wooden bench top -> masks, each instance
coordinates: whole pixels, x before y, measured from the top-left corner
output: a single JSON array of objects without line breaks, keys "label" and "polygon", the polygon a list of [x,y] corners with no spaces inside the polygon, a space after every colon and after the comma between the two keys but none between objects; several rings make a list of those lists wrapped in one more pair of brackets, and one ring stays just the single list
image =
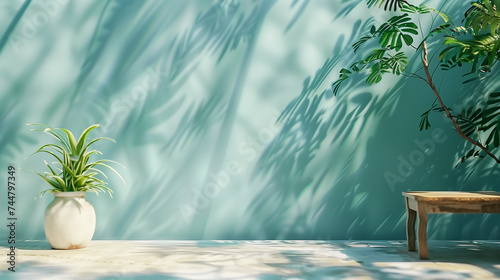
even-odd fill
[{"label": "wooden bench top", "polygon": [[415,225],[417,216],[419,221],[418,228],[418,248],[420,259],[427,259],[428,252],[427,247],[427,232],[428,214],[442,214],[449,213],[470,214],[493,213],[500,213],[500,192],[486,191],[471,192],[457,191],[411,191],[402,193],[406,200],[407,218],[407,238],[409,251],[415,251],[416,247]]},{"label": "wooden bench top", "polygon": [[500,192],[487,191],[473,192],[449,191],[413,191],[409,192],[403,192],[402,195],[409,198],[417,201],[438,202],[475,202],[500,201]]}]

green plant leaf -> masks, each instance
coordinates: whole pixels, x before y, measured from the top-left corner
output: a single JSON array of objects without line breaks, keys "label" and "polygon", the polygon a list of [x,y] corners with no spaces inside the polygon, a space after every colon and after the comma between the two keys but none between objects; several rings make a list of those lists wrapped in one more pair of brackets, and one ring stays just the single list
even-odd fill
[{"label": "green plant leaf", "polygon": [[340,72],[339,79],[332,83],[332,88],[334,96],[336,96],[337,95],[341,85],[344,82],[349,78],[352,73],[350,70],[343,68]]},{"label": "green plant leaf", "polygon": [[44,162],[47,167],[48,167],[52,174],[53,175],[57,175],[57,174],[45,160]]},{"label": "green plant leaf", "polygon": [[427,14],[431,12],[431,9],[424,4],[422,4],[419,6],[412,5],[408,3],[404,3],[406,4],[403,4],[400,10],[403,12],[415,14]]},{"label": "green plant leaf", "polygon": [[473,29],[475,35],[487,34],[488,30],[493,36],[498,34],[498,30],[499,26],[500,18],[499,4],[497,2],[489,0],[483,0],[471,3],[471,8],[468,9],[465,14],[465,26]]},{"label": "green plant leaf", "polygon": [[64,163],[63,160],[60,159],[60,157],[51,151],[47,150],[40,150],[35,153],[47,153],[51,155],[55,158],[56,158],[57,161],[62,164]]},{"label": "green plant leaf", "polygon": [[446,14],[433,8],[429,7],[430,10],[434,12],[439,16],[442,18],[445,23],[449,23],[451,21],[449,15]]},{"label": "green plant leaf", "polygon": [[461,40],[454,37],[447,37],[442,44],[449,45],[440,53],[439,58],[443,69],[447,70],[456,66],[460,66],[464,63],[472,63],[472,69],[477,69],[477,64],[480,58],[485,58],[483,65],[484,66],[492,67],[500,57],[498,50],[500,37],[498,34],[494,36],[486,35],[474,36],[474,39]]},{"label": "green plant leaf", "polygon": [[[104,162],[111,162],[120,165],[120,164],[110,160],[99,160],[89,164],[90,157],[93,155],[102,155],[102,152],[96,150],[88,151],[86,150],[94,143],[101,140],[108,140],[115,142],[112,138],[102,137],[94,139],[87,143],[87,137],[90,131],[100,125],[93,125],[84,130],[77,141],[69,130],[61,128],[53,128],[40,124],[30,124],[41,127],[33,130],[41,131],[54,137],[60,143],[56,144],[51,143],[42,145],[34,154],[39,153],[46,153],[52,156],[57,160],[56,164],[60,165],[60,168],[56,167],[54,168],[44,161],[50,172],[45,172],[44,175],[37,173],[53,188],[43,191],[38,195],[42,195],[48,192],[87,191],[97,192],[100,191],[108,191],[111,197],[112,191],[105,186],[105,182],[94,176],[101,175],[107,178],[106,174],[94,166],[102,166],[107,168],[114,173],[125,183],[125,181],[117,171]],[[60,173],[56,172],[58,169]]]},{"label": "green plant leaf", "polygon": [[368,64],[371,62],[382,59],[385,54],[387,50],[388,49],[375,49],[362,61],[366,64]]},{"label": "green plant leaf", "polygon": [[107,175],[103,172],[101,170],[94,168],[90,168],[86,171],[95,171],[97,172],[107,179],[108,179]]},{"label": "green plant leaf", "polygon": [[65,132],[68,138],[68,142],[70,146],[71,150],[70,149],[72,157],[73,156],[77,156],[78,153],[77,152],[76,148],[77,144],[74,136],[69,130],[62,128],[60,129],[64,132]]},{"label": "green plant leaf", "polygon": [[433,100],[435,101],[432,103],[430,108],[421,115],[421,119],[419,125],[419,129],[420,131],[427,130],[431,128],[431,125],[429,121],[429,114],[433,111],[437,111],[435,110],[440,108],[441,107],[437,107],[437,100]]},{"label": "green plant leaf", "polygon": [[61,148],[67,151],[67,152],[71,152],[71,148],[69,144],[65,138],[64,135],[59,132],[55,129],[45,125],[36,123],[31,123],[26,125],[39,126],[44,127],[44,129],[31,129],[34,131],[41,131],[53,137],[58,140],[58,142],[62,144]]},{"label": "green plant leaf", "polygon": [[37,173],[38,175],[53,187],[58,190],[64,190],[64,187],[61,185],[60,185],[58,181],[52,180],[51,180],[45,176],[39,173]]},{"label": "green plant leaf", "polygon": [[407,46],[411,45],[413,43],[413,39],[410,34],[414,35],[418,35],[418,27],[413,23],[411,19],[406,12],[405,14],[391,17],[387,22],[381,25],[377,31],[377,33],[379,36],[379,43],[382,48],[389,48],[398,51],[402,48],[403,44],[402,45],[403,40]]},{"label": "green plant leaf", "polygon": [[83,147],[84,147],[87,135],[91,132],[90,131],[100,126],[99,124],[96,124],[89,127],[83,131],[78,140],[78,142],[76,146],[76,150],[78,154],[79,154]]},{"label": "green plant leaf", "polygon": [[462,112],[458,115],[456,117],[457,124],[458,124],[462,131],[466,136],[470,137],[478,130],[481,125],[482,119],[482,111],[481,107],[476,109],[473,105],[466,110],[462,110]]},{"label": "green plant leaf", "polygon": [[106,162],[112,162],[117,164],[119,163],[109,160],[100,160],[98,161],[93,163],[92,166],[93,167],[97,165],[103,166],[109,169],[119,177],[124,184],[126,184],[125,180],[122,177],[117,171],[108,165],[103,163]]},{"label": "green plant leaf", "polygon": [[367,77],[366,82],[370,85],[380,82],[382,80],[382,76],[385,72],[386,73],[390,72],[389,67],[386,65],[382,63],[376,63],[371,67],[369,76]]},{"label": "green plant leaf", "polygon": [[427,130],[431,128],[431,125],[429,121],[429,115],[428,113],[426,114],[421,115],[421,119],[419,125],[419,129],[420,131]]},{"label": "green plant leaf", "polygon": [[392,73],[396,75],[401,75],[405,70],[409,64],[409,62],[403,52],[399,52],[394,55],[387,55],[389,56],[384,58],[384,63],[388,65],[390,70],[391,69],[392,69]]},{"label": "green plant leaf", "polygon": [[[369,40],[375,37],[371,35],[367,35],[362,37],[352,45],[355,54],[358,51],[361,46]],[[373,25],[372,27],[374,27]]]},{"label": "green plant leaf", "polygon": [[482,118],[480,130],[484,132],[487,137],[484,143],[487,146],[493,144],[494,147],[498,147],[500,144],[500,92],[494,92],[489,95],[487,102],[486,108],[482,113]]},{"label": "green plant leaf", "polygon": [[98,141],[105,140],[111,141],[111,142],[115,143],[117,142],[113,139],[108,137],[100,137],[98,138],[97,138],[91,141],[87,144],[85,145],[84,150],[88,149],[87,148],[93,144]]},{"label": "green plant leaf", "polygon": [[68,190],[67,186],[65,182],[61,177],[52,175],[47,175],[49,178],[54,179],[55,182],[57,182],[57,184],[61,187],[57,189],[59,190],[66,191]]},{"label": "green plant leaf", "polygon": [[404,0],[366,0],[368,7],[377,6],[377,4],[379,8],[383,6],[382,5],[384,6],[384,10],[392,10],[396,11],[398,7],[401,8],[403,3],[409,4]]}]

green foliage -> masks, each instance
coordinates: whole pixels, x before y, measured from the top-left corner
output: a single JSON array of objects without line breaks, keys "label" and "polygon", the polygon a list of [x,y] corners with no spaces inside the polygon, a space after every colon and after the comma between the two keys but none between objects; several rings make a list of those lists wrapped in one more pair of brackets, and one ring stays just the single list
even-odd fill
[{"label": "green foliage", "polygon": [[[479,136],[481,133],[485,139],[478,139],[483,144],[491,150],[500,146],[500,92],[492,92],[489,96],[484,108],[476,108],[472,106],[467,110],[463,110],[457,117],[457,121],[465,134],[471,137],[475,132]],[[481,154],[481,150],[474,147],[461,157],[459,163],[463,163],[468,159],[473,157],[476,158],[484,158],[484,155]]]},{"label": "green foliage", "polygon": [[485,109],[482,113],[482,117],[480,129],[484,131],[487,137],[485,143],[489,147],[492,143],[494,147],[500,146],[500,92],[494,92],[489,95]]},{"label": "green foliage", "polygon": [[376,27],[374,26],[372,26],[370,30],[370,35],[365,36],[361,37],[358,41],[354,43],[352,47],[353,47],[354,53],[356,53],[361,46],[366,42],[371,39],[375,37],[377,33]]},{"label": "green foliage", "polygon": [[384,62],[388,67],[388,68],[392,69],[392,74],[399,75],[401,75],[405,70],[409,63],[406,56],[404,52],[399,52],[394,55],[390,55],[390,54],[386,57],[384,58]]},{"label": "green foliage", "polygon": [[384,61],[380,61],[376,63],[370,68],[370,72],[367,78],[366,82],[370,85],[380,82],[384,73],[386,73],[390,72],[390,71],[387,66],[382,62]]},{"label": "green foliage", "polygon": [[87,136],[92,129],[99,127],[98,124],[91,126],[84,130],[77,141],[69,130],[62,128],[54,128],[41,124],[27,124],[42,127],[31,130],[41,131],[57,139],[58,144],[51,143],[42,145],[34,154],[39,153],[46,153],[52,156],[60,167],[56,168],[44,161],[49,171],[37,174],[52,187],[39,193],[39,197],[48,192],[63,192],[90,191],[99,194],[99,192],[107,192],[112,196],[112,190],[106,186],[107,183],[95,176],[100,175],[107,179],[106,174],[97,167],[105,167],[117,175],[124,183],[123,179],[117,171],[106,163],[109,162],[119,164],[113,161],[104,159],[94,161],[90,161],[92,155],[102,155],[101,151],[93,150],[89,150],[90,146],[100,140],[107,140],[115,142],[115,140],[105,137],[100,137],[87,142]]},{"label": "green foliage", "polygon": [[465,17],[465,26],[473,28],[474,34],[479,34],[482,30],[484,34],[488,32],[488,27],[490,27],[490,31],[493,36],[498,32],[498,30],[500,23],[500,0],[483,0],[481,1],[473,2],[471,8],[466,12]]},{"label": "green foliage", "polygon": [[415,6],[408,3],[406,3],[402,5],[401,11],[413,14],[428,14],[432,12],[441,17],[443,21],[447,23],[448,22],[450,21],[450,17],[446,14],[441,12],[440,11],[422,4],[419,6]]},{"label": "green foliage", "polygon": [[366,0],[368,7],[377,6],[377,4],[380,9],[383,5],[385,10],[392,10],[397,11],[398,8],[400,8],[400,11],[409,13],[414,14],[427,14],[433,12],[437,13],[438,15],[442,17],[445,22],[449,22],[449,16],[431,7],[429,7],[423,4],[419,6],[412,5],[412,4],[404,0]]},{"label": "green foliage", "polygon": [[335,96],[338,92],[343,82],[347,80],[352,73],[350,70],[343,68],[340,72],[339,79],[332,84],[333,92]]},{"label": "green foliage", "polygon": [[445,32],[449,32],[447,31],[450,30],[451,24],[447,22],[436,27],[430,31],[427,35],[422,41],[422,42],[427,41],[427,40],[435,35]]},{"label": "green foliage", "polygon": [[429,110],[425,112],[421,115],[421,121],[420,119],[419,127],[420,131],[425,130],[427,130],[431,128],[431,125],[429,119],[429,115],[431,111],[432,110]]},{"label": "green foliage", "polygon": [[463,63],[472,63],[472,72],[475,72],[480,61],[482,58],[482,66],[492,67],[500,57],[500,53],[498,52],[500,45],[500,35],[495,35],[487,34],[485,35],[477,35],[472,38],[474,39],[461,39],[454,37],[446,37],[443,44],[447,46],[440,54],[441,66],[444,70],[448,70],[456,66],[462,66]]},{"label": "green foliage", "polygon": [[[494,92],[489,95],[485,106],[470,106],[467,110],[463,110],[457,115],[451,116],[454,118],[464,134],[469,137],[473,138],[477,138],[477,140],[487,147],[496,148],[500,146],[500,92]],[[428,120],[429,114],[432,112],[444,112],[443,108],[437,106],[436,102],[434,102],[429,110],[428,110],[421,115],[421,120],[419,126],[420,130],[428,130],[431,126]],[[465,159],[477,155],[475,152],[479,153],[480,149],[468,155],[464,156]],[[446,108],[451,112],[451,108]],[[482,140],[480,135],[484,136]]]},{"label": "green foliage", "polygon": [[415,6],[410,4],[409,4],[402,5],[401,10],[403,12],[405,12],[415,14],[426,14],[431,13],[432,9],[429,7],[425,5]]},{"label": "green foliage", "polygon": [[466,136],[471,137],[477,130],[478,132],[478,126],[482,125],[481,124],[482,118],[482,109],[480,108],[475,109],[475,108],[476,107],[472,106],[466,110],[462,110],[460,114],[456,116],[457,122],[460,127],[462,131]]},{"label": "green foliage", "polygon": [[379,42],[380,46],[384,48],[388,47],[397,51],[399,51],[403,46],[403,41],[408,46],[413,43],[413,37],[409,34],[418,35],[418,29],[417,25],[413,23],[410,17],[406,13],[400,16],[394,16],[390,18],[387,22],[381,25],[377,32],[379,35]]},{"label": "green foliage", "polygon": [[382,7],[383,4],[384,6],[384,10],[392,10],[392,8],[395,12],[399,6],[400,9],[404,3],[408,3],[404,0],[367,0],[367,3],[369,7],[375,6]]},{"label": "green foliage", "polygon": [[500,58],[500,37],[499,33],[500,23],[500,9],[496,8],[500,6],[500,0],[480,0],[482,1],[473,2],[465,14],[465,25],[462,27],[457,27],[454,31],[453,36],[447,37],[444,42],[447,47],[440,53],[440,60],[443,62],[441,66],[445,71],[456,66],[462,66],[463,63],[470,63],[472,66],[471,73],[491,68]]},{"label": "green foliage", "polygon": [[362,37],[352,45],[354,52],[357,52],[365,43],[374,38],[378,38],[380,48],[374,49],[363,59],[358,61],[351,65],[349,69],[343,68],[340,72],[339,79],[332,83],[332,87],[334,95],[338,93],[342,84],[353,74],[366,70],[368,74],[366,81],[370,85],[381,81],[384,73],[392,73],[398,75],[402,75],[409,63],[404,52],[399,52],[404,45],[409,46],[414,42],[412,35],[418,35],[418,26],[411,22],[411,18],[406,14],[391,17],[387,22],[382,24],[379,28],[373,25],[370,29],[370,34]]},{"label": "green foliage", "polygon": [[[389,0],[366,0],[369,7],[375,6],[382,7],[386,10],[400,10],[400,14],[393,15],[378,27],[372,26],[369,32],[353,44],[354,53],[360,53],[370,40],[378,39],[378,46],[366,51],[367,55],[363,58],[353,63],[348,69],[344,68],[340,71],[340,77],[332,84],[334,95],[338,94],[342,85],[354,75],[361,72],[368,72],[366,83],[370,85],[381,81],[384,74],[405,75],[419,78],[426,81],[440,100],[438,105],[435,100],[430,109],[423,113],[419,125],[420,130],[425,130],[431,127],[429,115],[434,112],[441,112],[453,120],[459,128],[458,132],[464,138],[475,146],[460,161],[471,157],[482,158],[481,151],[487,153],[500,163],[494,155],[490,154],[491,150],[500,146],[500,92],[495,92],[490,94],[486,104],[479,104],[468,108],[455,115],[450,112],[454,111],[444,105],[432,81],[432,74],[425,68],[426,73],[425,78],[418,74],[418,70],[414,73],[405,73],[409,63],[405,53],[406,49],[423,50],[424,42],[432,41],[440,44],[444,47],[439,54],[441,70],[446,71],[458,66],[471,65],[471,70],[468,75],[474,74],[472,78],[468,78],[463,82],[482,81],[490,76],[484,74],[491,72],[492,68],[500,58],[500,0],[479,0],[472,3],[470,8],[465,12],[464,26],[455,26],[450,20],[449,16],[433,8],[424,5],[416,6],[405,1]],[[420,35],[416,19],[411,17],[410,14],[420,17],[429,15],[432,24],[428,33]],[[422,36],[422,42],[414,45],[416,35]],[[427,59],[433,59],[433,54],[421,59],[429,66]],[[435,21],[440,18],[442,22]]]},{"label": "green foliage", "polygon": [[[442,112],[444,111],[443,108],[439,107],[437,103],[437,100],[435,100],[432,104],[430,109],[429,109],[421,115],[421,119],[419,125],[419,127],[420,131],[427,130],[431,128],[431,125],[429,120],[429,116],[431,112]],[[450,110],[452,109],[447,108]]]}]

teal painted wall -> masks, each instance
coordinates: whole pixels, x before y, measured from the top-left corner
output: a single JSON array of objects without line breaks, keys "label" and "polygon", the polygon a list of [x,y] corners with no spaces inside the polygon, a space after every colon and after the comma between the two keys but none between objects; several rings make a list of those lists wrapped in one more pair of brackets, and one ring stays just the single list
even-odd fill
[{"label": "teal painted wall", "polygon": [[[110,185],[115,191],[114,197],[86,195],[95,207],[98,218],[95,239],[405,239],[405,207],[401,192],[408,190],[498,190],[498,167],[490,161],[472,162],[454,168],[457,159],[467,148],[448,123],[436,114],[430,131],[418,132],[419,117],[434,100],[431,90],[421,81],[387,76],[380,85],[368,87],[361,80],[351,83],[341,95],[333,98],[330,87],[340,69],[355,61],[349,46],[374,23],[383,20],[386,15],[380,10],[369,10],[363,1],[325,0],[191,1],[93,1],[33,0],[23,12],[23,1],[5,1],[1,3],[0,34],[13,33],[0,41],[0,143],[1,181],[6,182],[7,165],[14,165],[17,169],[43,170],[43,155],[28,156],[51,138],[31,131],[23,124],[35,122],[66,128],[78,133],[95,122],[103,126],[91,136],[108,136],[117,140],[117,144],[103,143],[98,145],[106,157],[120,162],[128,168],[121,171],[127,183],[123,185],[117,177],[110,177]],[[17,193],[18,239],[43,239],[43,211],[52,199],[49,195],[34,201],[35,196],[46,187],[40,178],[27,171],[19,170],[17,174]],[[498,215],[445,215],[430,218],[428,237],[439,239],[500,239],[500,220]],[[493,81],[480,86],[460,84],[461,70],[435,77],[447,103],[464,108],[487,91],[499,86]],[[463,14],[465,3],[443,6],[456,19]],[[1,195],[0,209],[6,209],[7,199]],[[429,1],[432,6],[440,7],[446,1]]]}]

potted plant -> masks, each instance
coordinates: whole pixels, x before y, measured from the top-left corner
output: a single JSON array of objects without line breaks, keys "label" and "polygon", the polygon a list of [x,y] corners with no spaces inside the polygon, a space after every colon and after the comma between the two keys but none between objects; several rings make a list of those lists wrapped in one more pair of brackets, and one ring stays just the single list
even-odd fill
[{"label": "potted plant", "polygon": [[87,141],[87,137],[90,131],[98,127],[98,124],[91,126],[84,130],[77,141],[69,130],[62,128],[54,128],[40,124],[27,124],[39,127],[31,130],[41,131],[57,139],[57,144],[50,143],[42,145],[35,153],[46,153],[52,156],[56,161],[51,164],[44,161],[49,171],[37,174],[50,185],[50,188],[40,192],[39,196],[49,193],[54,194],[54,199],[46,209],[44,219],[44,227],[46,238],[53,249],[72,249],[85,248],[93,237],[96,221],[95,211],[92,205],[86,200],[85,195],[87,191],[95,193],[106,192],[112,197],[112,191],[103,180],[96,176],[100,175],[107,179],[106,174],[98,167],[105,167],[123,179],[118,172],[106,163],[115,161],[103,159],[92,161],[91,158],[95,155],[103,155],[99,150],[88,150],[96,141],[105,140],[116,142],[112,138],[102,137]]},{"label": "potted plant", "polygon": [[[500,58],[500,0],[477,0],[464,12],[463,25],[454,25],[448,16],[440,11],[422,4],[416,6],[404,0],[366,0],[369,7],[377,6],[400,13],[391,17],[379,26],[372,26],[368,33],[352,45],[355,53],[363,51],[369,54],[355,62],[350,67],[341,69],[339,78],[331,84],[335,95],[356,75],[363,72],[367,74],[366,82],[370,85],[380,82],[384,74],[389,73],[420,79],[427,85],[435,98],[429,109],[421,115],[420,130],[430,129],[429,114],[433,112],[441,113],[450,120],[458,135],[470,144],[471,149],[460,158],[459,163],[471,157],[480,158],[487,156],[500,164],[500,160],[493,151],[500,146],[500,92],[492,92],[477,100],[473,106],[458,111],[445,104],[441,92],[435,84],[433,78],[434,70],[430,69],[431,59],[439,56],[439,64],[441,71],[447,71],[453,68],[467,65],[471,66],[470,72],[465,76],[464,83],[476,82],[480,83],[491,77],[492,68]],[[417,71],[411,72],[407,55],[419,51],[422,65]],[[424,33],[422,28],[417,25],[421,22],[430,23],[429,32]],[[441,46],[441,51],[428,48],[430,44]],[[424,16],[430,18],[419,19]]]}]

